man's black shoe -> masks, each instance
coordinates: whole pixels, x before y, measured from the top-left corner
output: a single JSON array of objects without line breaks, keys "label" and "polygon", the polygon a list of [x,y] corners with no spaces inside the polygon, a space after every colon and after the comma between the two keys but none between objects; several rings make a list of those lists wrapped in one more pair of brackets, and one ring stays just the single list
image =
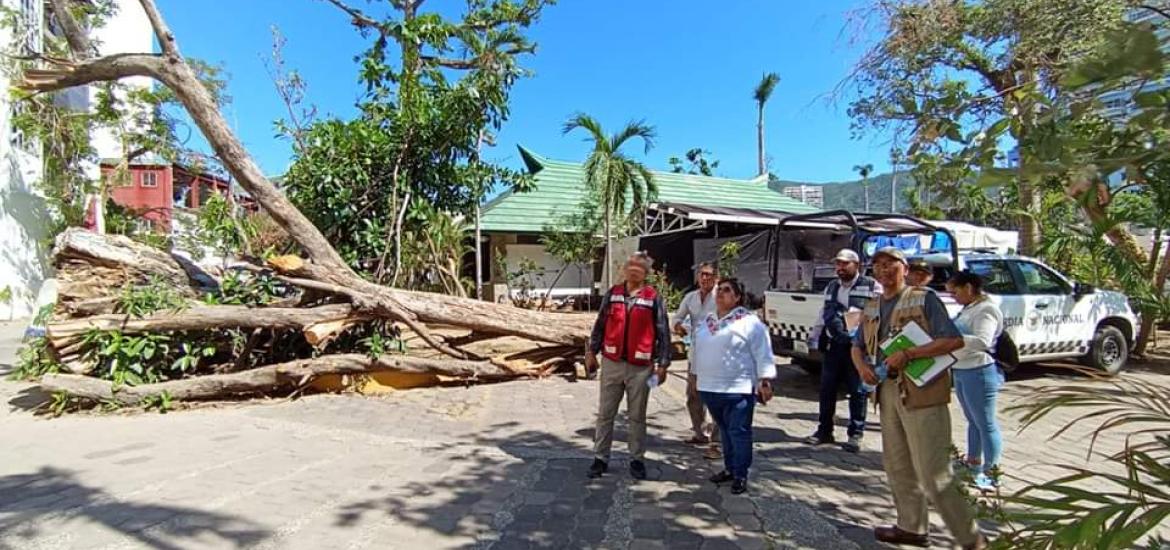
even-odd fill
[{"label": "man's black shoe", "polygon": [[636,479],[641,480],[646,479],[647,475],[645,464],[640,460],[632,460],[629,467],[631,476]]},{"label": "man's black shoe", "polygon": [[588,470],[588,477],[592,479],[601,477],[607,470],[608,466],[606,462],[600,459],[595,459]]},{"label": "man's black shoe", "polygon": [[724,470],[710,477],[709,480],[713,483],[719,484],[734,480],[734,476],[727,471]]},{"label": "man's black shoe", "polygon": [[747,491],[747,480],[743,478],[735,479],[732,484],[730,490],[732,494],[741,494]]}]

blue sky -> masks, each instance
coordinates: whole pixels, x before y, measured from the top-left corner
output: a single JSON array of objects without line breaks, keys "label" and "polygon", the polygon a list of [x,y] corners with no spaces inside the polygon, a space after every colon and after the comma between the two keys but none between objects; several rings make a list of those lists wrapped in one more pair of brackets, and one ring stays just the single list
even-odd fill
[{"label": "blue sky", "polygon": [[[825,99],[862,52],[850,39],[846,18],[860,0],[731,0],[724,2],[684,0],[563,0],[548,10],[529,35],[539,44],[537,54],[524,62],[536,75],[517,84],[512,93],[512,116],[498,136],[498,145],[484,156],[512,167],[522,166],[514,145],[521,143],[550,158],[581,160],[589,151],[579,135],[561,136],[561,124],[575,111],[590,113],[611,131],[631,119],[644,119],[658,128],[657,146],[642,158],[654,169],[667,169],[667,159],[695,146],[710,150],[720,162],[719,175],[750,178],[755,172],[755,106],[750,92],[765,70],[779,72],[782,81],[768,106],[766,122],[771,171],[784,179],[822,182],[855,179],[852,166],[871,162],[880,173],[888,168],[888,145],[881,135],[852,139],[844,101],[833,105]],[[353,59],[367,44],[339,11],[321,0],[159,0],[159,4],[186,54],[224,65],[230,76],[229,93],[234,100],[226,115],[267,173],[278,174],[289,164],[289,144],[274,136],[273,121],[286,114],[263,65],[272,48],[271,27],[277,26],[288,41],[284,54],[288,66],[301,72],[308,83],[308,97],[324,115],[351,116],[361,92]],[[457,9],[463,2],[452,0],[428,0],[423,9]],[[364,0],[350,0],[354,6],[369,6]]]}]

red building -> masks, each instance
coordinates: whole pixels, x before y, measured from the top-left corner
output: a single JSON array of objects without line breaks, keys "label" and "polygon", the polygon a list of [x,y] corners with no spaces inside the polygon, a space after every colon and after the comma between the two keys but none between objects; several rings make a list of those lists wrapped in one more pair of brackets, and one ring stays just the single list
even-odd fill
[{"label": "red building", "polygon": [[251,197],[233,193],[231,181],[214,173],[196,171],[186,166],[161,160],[142,159],[134,161],[120,171],[118,160],[106,159],[101,162],[102,176],[105,180],[110,198],[117,204],[140,213],[160,230],[170,232],[175,210],[198,209],[213,193],[217,193],[250,212],[258,211],[258,206]]}]

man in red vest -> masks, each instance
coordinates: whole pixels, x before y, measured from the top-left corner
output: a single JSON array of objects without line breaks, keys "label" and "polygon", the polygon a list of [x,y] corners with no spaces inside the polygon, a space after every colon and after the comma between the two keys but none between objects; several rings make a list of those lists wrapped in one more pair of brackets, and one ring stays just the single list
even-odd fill
[{"label": "man in red vest", "polygon": [[667,368],[671,361],[670,335],[665,302],[655,289],[644,283],[653,262],[645,252],[638,252],[631,256],[625,265],[625,281],[613,287],[603,298],[599,315],[594,326],[586,355],[586,367],[592,371],[598,368],[598,353],[601,361],[599,410],[595,435],[595,458],[588,472],[590,478],[599,477],[607,471],[613,439],[614,422],[622,397],[626,396],[629,427],[630,474],[636,479],[646,479],[646,468],[644,462],[647,405],[650,387],[665,381]]}]

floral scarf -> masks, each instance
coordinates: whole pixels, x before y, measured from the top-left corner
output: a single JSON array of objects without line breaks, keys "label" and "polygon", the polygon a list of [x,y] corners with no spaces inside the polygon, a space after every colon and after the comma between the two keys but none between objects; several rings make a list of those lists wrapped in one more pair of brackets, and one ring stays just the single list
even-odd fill
[{"label": "floral scarf", "polygon": [[714,335],[719,331],[724,329],[729,325],[752,314],[747,308],[740,306],[734,309],[722,318],[718,320],[715,313],[708,314],[705,322],[710,334]]}]

